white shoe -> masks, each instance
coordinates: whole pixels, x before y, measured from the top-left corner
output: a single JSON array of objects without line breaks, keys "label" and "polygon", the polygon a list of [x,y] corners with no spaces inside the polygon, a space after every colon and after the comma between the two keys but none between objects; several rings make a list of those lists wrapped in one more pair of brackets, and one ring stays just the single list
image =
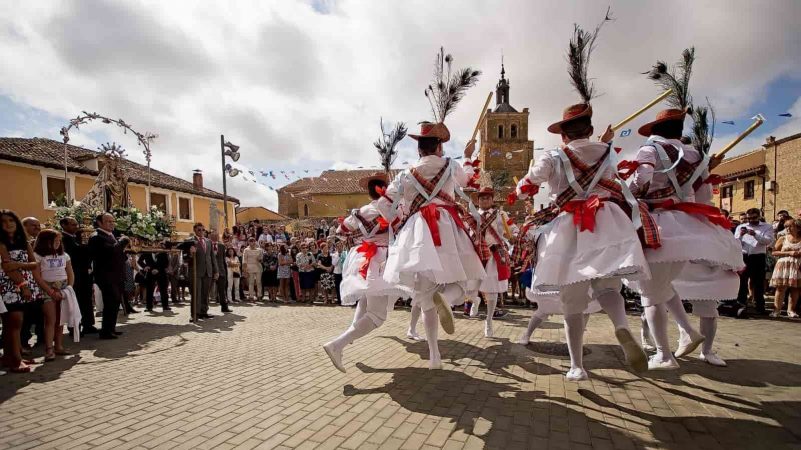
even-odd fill
[{"label": "white shoe", "polygon": [[323,345],[323,347],[330,359],[333,365],[341,372],[346,373],[346,370],[342,364],[342,349],[341,349],[334,345],[333,341]]},{"label": "white shoe", "polygon": [[582,368],[571,368],[565,376],[566,380],[576,382],[586,380],[589,378],[587,372]]},{"label": "white shoe", "polygon": [[656,351],[656,347],[648,341],[647,340],[643,340],[645,341],[642,341],[642,347],[644,351],[648,352],[652,352]]},{"label": "white shoe", "polygon": [[416,341],[425,341],[426,339],[415,332],[413,332],[411,330],[407,331],[406,336],[407,338]]},{"label": "white shoe", "polygon": [[637,345],[630,331],[625,328],[620,328],[615,331],[616,337],[624,352],[626,364],[636,372],[643,372],[647,370],[649,365],[648,363],[647,356],[641,347]]},{"label": "white shoe", "polygon": [[528,334],[524,333],[516,342],[521,345],[528,345],[530,341],[530,337]]},{"label": "white shoe", "polygon": [[699,334],[699,335],[689,341],[679,342],[679,346],[677,350],[673,355],[677,358],[685,356],[691,353],[696,350],[698,346],[699,346],[705,341],[705,337]]},{"label": "white shoe", "polygon": [[439,292],[433,294],[433,302],[436,308],[440,323],[446,334],[453,334],[455,331],[454,318],[450,306]]},{"label": "white shoe", "polygon": [[494,333],[493,328],[491,324],[487,323],[485,326],[485,337],[490,338],[494,337]]},{"label": "white shoe", "polygon": [[706,362],[711,365],[719,367],[726,367],[727,363],[715,353],[713,351],[709,354],[700,353],[700,359]]},{"label": "white shoe", "polygon": [[648,361],[648,370],[657,370],[661,371],[668,370],[674,370],[679,368],[678,362],[671,355],[668,360],[662,360],[657,358],[657,355],[653,355]]}]

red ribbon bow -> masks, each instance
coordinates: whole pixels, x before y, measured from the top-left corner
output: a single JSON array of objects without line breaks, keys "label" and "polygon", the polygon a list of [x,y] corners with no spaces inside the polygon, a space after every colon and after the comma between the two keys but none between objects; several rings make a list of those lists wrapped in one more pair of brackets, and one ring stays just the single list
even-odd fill
[{"label": "red ribbon bow", "polygon": [[357,252],[365,254],[365,259],[361,265],[359,270],[359,274],[365,279],[366,279],[368,269],[372,258],[376,255],[377,251],[377,246],[375,243],[368,241],[363,241],[361,245],[357,248]]},{"label": "red ribbon bow", "polygon": [[710,222],[723,228],[729,230],[732,226],[731,222],[721,212],[719,208],[709,205],[699,203],[687,202],[676,202],[673,198],[652,206],[663,209],[681,211],[689,214],[696,214],[706,217]]},{"label": "red ribbon bow", "polygon": [[478,168],[480,164],[480,160],[476,159],[477,160],[469,161],[465,161],[464,165],[467,166],[471,166],[475,168]]},{"label": "red ribbon bow", "polygon": [[617,168],[619,175],[621,179],[626,180],[635,173],[640,164],[638,161],[623,160],[619,163]]},{"label": "red ribbon bow", "polygon": [[518,198],[517,194],[515,192],[511,192],[507,197],[507,203],[509,206],[513,206],[516,202]]},{"label": "red ribbon bow", "polygon": [[389,226],[389,223],[384,217],[380,216],[376,219],[379,225],[379,229],[380,231],[387,230]]},{"label": "red ribbon bow", "polygon": [[420,208],[421,215],[426,222],[430,230],[434,244],[437,247],[441,246],[441,240],[438,223],[439,215],[439,211],[437,205],[432,203]]},{"label": "red ribbon bow", "polygon": [[573,214],[573,222],[578,227],[580,232],[586,231],[594,232],[595,224],[595,218],[598,209],[602,207],[603,203],[597,195],[593,195],[585,200],[573,200],[564,205],[563,210]]}]

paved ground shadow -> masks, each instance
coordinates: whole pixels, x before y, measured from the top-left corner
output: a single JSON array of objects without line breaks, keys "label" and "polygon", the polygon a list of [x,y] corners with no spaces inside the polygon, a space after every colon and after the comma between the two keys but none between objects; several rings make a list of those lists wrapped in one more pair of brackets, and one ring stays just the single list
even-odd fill
[{"label": "paved ground shadow", "polygon": [[[753,420],[737,418],[710,417],[697,415],[682,417],[663,417],[616,404],[587,389],[578,389],[579,394],[599,406],[614,409],[649,422],[648,427],[656,439],[660,441],[660,448],[683,450],[698,444],[700,440],[689,441],[682,437],[702,436],[708,443],[702,447],[708,448],[719,447],[729,449],[751,448],[762,449],[796,448],[801,440],[801,402],[772,402],[752,403],[757,409],[748,411],[750,415],[757,416]],[[765,419],[773,419],[778,425],[771,424]],[[681,433],[677,433],[677,425]]]},{"label": "paved ground shadow", "polygon": [[622,448],[641,447],[645,444],[611,426],[590,418],[584,414],[559,403],[551,401],[541,391],[521,391],[512,384],[492,382],[471,377],[460,371],[442,370],[431,370],[419,368],[377,369],[357,362],[357,367],[364,373],[392,373],[392,380],[382,387],[361,389],[348,384],[343,391],[345,396],[354,396],[380,393],[388,395],[406,410],[447,418],[456,424],[456,429],[481,439],[488,448],[569,448],[570,444],[581,444],[586,447],[596,445],[606,448]]},{"label": "paved ground shadow", "polygon": [[[43,364],[35,364],[32,372],[23,374],[7,374],[0,377],[0,404],[15,396],[19,390],[32,384],[39,383],[45,383],[59,379],[64,372],[70,369],[80,362],[81,358],[78,354],[66,357],[59,357],[54,361]],[[41,357],[37,361],[42,362]]]}]

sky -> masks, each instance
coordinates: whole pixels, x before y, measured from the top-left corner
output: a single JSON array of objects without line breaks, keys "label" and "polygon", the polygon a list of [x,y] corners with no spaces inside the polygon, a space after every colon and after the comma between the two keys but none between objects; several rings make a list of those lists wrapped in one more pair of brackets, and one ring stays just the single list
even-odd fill
[{"label": "sky", "polygon": [[[222,191],[219,135],[240,146],[242,175],[228,180],[228,191],[246,206],[278,207],[274,190],[299,176],[319,174],[322,170],[377,166],[379,158],[372,144],[379,136],[379,119],[391,124],[401,120],[414,130],[419,121],[432,119],[423,90],[431,80],[434,57],[441,46],[454,57],[454,67],[471,66],[484,74],[446,121],[453,134],[445,152],[458,156],[469,138],[487,94],[496,87],[503,54],[513,107],[530,109],[530,136],[538,149],[558,145],[559,137],[544,130],[561,116],[562,109],[580,99],[569,85],[564,54],[575,22],[590,30],[606,15],[607,3],[588,1],[389,1],[325,0],[295,1],[35,1],[0,0],[0,113],[0,136],[60,138],[59,129],[83,110],[124,119],[138,131],[158,134],[152,145],[152,167],[189,180],[193,169],[203,170],[206,188]],[[801,3],[796,0],[667,2],[624,0],[608,2],[614,19],[603,27],[588,71],[601,95],[593,101],[596,129],[623,118],[659,94],[658,88],[642,74],[658,60],[677,62],[683,49],[695,45],[697,57],[690,89],[697,102],[711,101],[718,115],[714,150],[746,128],[755,114],[762,113],[768,121],[731,154],[757,149],[769,135],[783,137],[801,132],[801,29],[797,25]],[[111,140],[124,146],[132,160],[145,162],[135,139],[112,126],[95,123],[71,133],[71,143],[93,149]],[[656,108],[628,126],[633,135],[614,141],[630,155],[643,140],[635,135],[637,127],[657,114]],[[401,142],[397,166],[416,157],[412,140]],[[259,176],[260,170],[273,171],[277,178]]]}]

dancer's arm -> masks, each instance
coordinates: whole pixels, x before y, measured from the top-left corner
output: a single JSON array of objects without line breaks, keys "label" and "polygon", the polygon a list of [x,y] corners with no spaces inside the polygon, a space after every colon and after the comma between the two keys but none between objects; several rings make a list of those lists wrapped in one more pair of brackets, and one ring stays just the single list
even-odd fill
[{"label": "dancer's arm", "polygon": [[639,150],[636,156],[636,160],[639,164],[635,171],[632,185],[638,189],[634,190],[644,190],[653,179],[654,170],[657,160],[657,152],[655,147],[651,146],[642,146]]},{"label": "dancer's arm", "polygon": [[530,195],[534,195],[539,190],[539,186],[550,178],[554,171],[554,159],[549,152],[541,156],[536,161],[529,169],[527,173],[517,184],[516,189],[516,193],[519,198],[524,199]]}]

